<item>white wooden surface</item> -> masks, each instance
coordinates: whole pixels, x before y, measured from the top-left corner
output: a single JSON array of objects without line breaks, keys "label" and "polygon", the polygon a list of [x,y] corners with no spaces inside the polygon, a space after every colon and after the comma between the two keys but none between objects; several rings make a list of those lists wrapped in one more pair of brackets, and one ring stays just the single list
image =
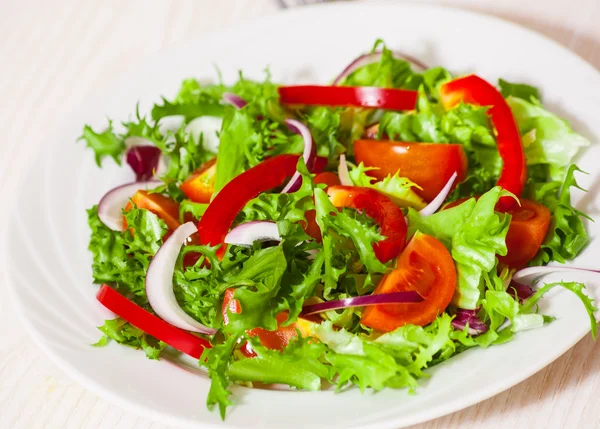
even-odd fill
[{"label": "white wooden surface", "polygon": [[[206,32],[276,11],[279,3],[274,0],[184,0],[163,1],[141,0],[0,0],[0,161],[10,159],[10,163],[0,162],[0,196],[10,188],[11,179],[30,153],[35,152],[55,130],[55,126],[91,91],[118,76],[121,72],[167,46]],[[103,400],[77,384],[51,364],[22,329],[6,295],[0,274],[0,429],[61,428],[159,429],[167,426],[135,415]],[[600,428],[600,346],[587,337],[552,365],[509,391],[463,411],[417,426],[412,429]],[[528,26],[562,43],[600,68],[600,0],[443,0],[438,2],[490,13]],[[3,204],[0,197],[0,218]]]}]

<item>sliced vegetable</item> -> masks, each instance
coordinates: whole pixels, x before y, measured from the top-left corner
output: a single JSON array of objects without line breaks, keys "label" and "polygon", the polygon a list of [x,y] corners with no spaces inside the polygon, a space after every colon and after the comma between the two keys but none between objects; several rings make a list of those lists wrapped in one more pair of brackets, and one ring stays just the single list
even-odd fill
[{"label": "sliced vegetable", "polygon": [[417,232],[397,260],[396,269],[384,277],[373,292],[373,295],[396,292],[415,291],[425,299],[421,303],[398,304],[390,304],[366,307],[362,314],[361,323],[366,326],[385,332],[390,332],[402,326],[409,324],[423,326],[428,324],[444,311],[451,301],[457,284],[457,277],[455,265],[449,252],[440,241],[430,236]]},{"label": "sliced vegetable", "polygon": [[198,203],[209,203],[213,193],[216,174],[216,164],[217,158],[213,158],[205,163],[181,184],[180,188],[185,195],[192,201]]},{"label": "sliced vegetable", "polygon": [[[358,57],[349,64],[333,81],[332,85],[339,85],[347,77],[360,68],[373,63],[380,61],[382,56],[383,51],[375,51],[370,53],[364,54]],[[422,62],[413,57],[403,53],[395,51],[392,52],[394,58],[405,60],[414,67],[416,71],[420,72],[426,70],[428,67]]]},{"label": "sliced vegetable", "polygon": [[[286,119],[285,122],[289,129],[293,132],[302,136],[304,144],[303,157],[304,162],[310,173],[314,165],[316,154],[316,147],[309,129],[302,123],[293,119]],[[300,172],[296,171],[288,183],[281,192],[284,193],[295,192],[301,187],[302,179]]]},{"label": "sliced vegetable", "polygon": [[364,211],[368,216],[374,219],[381,228],[381,232],[386,238],[373,246],[376,255],[379,260],[384,263],[398,256],[404,248],[405,244],[407,229],[404,216],[401,210],[391,199],[372,189],[346,186],[332,186],[327,189],[327,193],[333,205],[339,208],[346,207]]},{"label": "sliced vegetable", "polygon": [[551,219],[550,211],[544,205],[522,198],[520,201],[521,205],[505,211],[512,216],[510,225],[506,239],[506,243],[508,251],[506,255],[498,257],[499,261],[511,267],[518,268],[524,267],[538,252],[545,238],[549,228]]},{"label": "sliced vegetable", "polygon": [[384,179],[389,175],[394,176],[398,171],[400,175],[409,179],[421,187],[415,191],[427,201],[432,201],[442,190],[455,172],[457,176],[456,183],[461,183],[466,176],[468,160],[461,144],[437,144],[397,142],[370,140],[359,140],[354,142],[354,151],[357,162],[369,167],[375,167],[379,169],[370,171],[370,174],[380,180]]},{"label": "sliced vegetable", "polygon": [[345,155],[341,154],[339,159],[338,174],[340,184],[344,186],[355,186],[351,179],[349,173]]},{"label": "sliced vegetable", "polygon": [[457,330],[464,330],[466,327],[468,334],[474,336],[479,335],[484,333],[488,330],[488,326],[479,318],[477,314],[477,310],[458,309],[455,314],[455,317],[452,321],[452,327]]},{"label": "sliced vegetable", "polygon": [[232,93],[226,92],[227,93],[223,93],[223,100],[224,102],[233,106],[238,109],[240,109],[246,106],[247,102],[241,97],[237,95]]},{"label": "sliced vegetable", "polygon": [[[449,109],[457,105],[461,102],[483,106],[490,106],[488,111],[491,120],[496,130],[496,137],[499,154],[503,161],[502,171],[497,184],[518,197],[522,194],[527,178],[527,168],[521,136],[514,117],[509,106],[500,92],[492,85],[474,74],[465,77],[453,80],[442,85],[440,89],[440,98],[445,108]],[[506,209],[512,208],[517,204],[511,197],[505,197],[500,200],[500,205]]]},{"label": "sliced vegetable", "polygon": [[156,314],[173,326],[186,330],[211,335],[217,331],[200,323],[184,312],[177,302],[173,288],[173,278],[175,266],[181,249],[190,236],[197,232],[196,224],[189,222],[178,227],[168,239],[162,245],[150,263],[146,275],[146,294],[150,305]]},{"label": "sliced vegetable", "polygon": [[600,270],[591,269],[585,268],[562,266],[535,266],[521,269],[514,274],[512,279],[516,282],[525,281],[531,281],[544,275],[550,274],[556,272],[584,272],[595,273],[600,274]]},{"label": "sliced vegetable", "polygon": [[119,186],[109,191],[103,196],[98,205],[98,216],[104,225],[115,231],[122,231],[126,228],[123,219],[123,212],[130,200],[138,191],[152,189],[159,186],[162,183],[158,181],[141,181]]},{"label": "sliced vegetable", "polygon": [[457,177],[456,171],[450,178],[444,187],[436,197],[424,208],[418,212],[423,216],[428,216],[433,214],[438,211],[443,204],[451,190],[454,183]]},{"label": "sliced vegetable", "polygon": [[360,296],[338,300],[329,301],[321,303],[308,305],[304,306],[301,314],[307,316],[327,311],[342,309],[353,307],[360,307],[373,306],[387,304],[414,303],[422,302],[424,298],[414,291],[407,291],[405,292],[395,292],[364,296]]},{"label": "sliced vegetable", "polygon": [[106,284],[103,284],[96,295],[98,301],[111,311],[137,328],[174,348],[195,358],[199,359],[205,349],[211,347],[208,341],[171,325],[163,320],[145,310],[126,298]]},{"label": "sliced vegetable", "polygon": [[341,184],[338,175],[331,172],[324,172],[316,175],[313,181],[316,184],[324,184],[328,186],[332,186],[339,185]]},{"label": "sliced vegetable", "polygon": [[276,222],[268,221],[251,221],[239,225],[231,230],[226,236],[224,240],[224,243],[250,247],[255,241],[281,241],[281,237],[278,231]]},{"label": "sliced vegetable", "polygon": [[198,231],[201,244],[217,245],[223,243],[226,236],[237,215],[247,203],[262,192],[281,186],[287,178],[295,173],[298,160],[298,155],[277,155],[268,159],[237,176],[226,185],[215,197],[205,212],[198,224]]},{"label": "sliced vegetable", "polygon": [[330,86],[302,85],[304,86],[286,86],[278,88],[281,103],[285,104],[304,105],[336,106],[345,107],[364,107],[397,110],[413,110],[416,106],[418,92],[411,90],[370,87]]},{"label": "sliced vegetable", "polygon": [[136,181],[146,181],[151,179],[155,174],[158,168],[161,156],[161,152],[159,148],[155,146],[137,146],[137,145],[128,149],[126,155],[126,161],[134,172],[136,176]]}]

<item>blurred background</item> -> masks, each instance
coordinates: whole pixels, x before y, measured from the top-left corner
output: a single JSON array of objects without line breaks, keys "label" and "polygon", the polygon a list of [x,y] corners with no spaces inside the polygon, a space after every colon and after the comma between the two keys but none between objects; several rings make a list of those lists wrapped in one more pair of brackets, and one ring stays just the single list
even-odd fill
[{"label": "blurred background", "polygon": [[[85,97],[140,62],[168,46],[288,8],[305,7],[316,0],[46,0],[0,0],[0,122],[4,137],[0,142],[0,160],[11,160],[0,165],[0,195],[5,195],[11,182],[33,151],[53,134],[64,119]],[[3,289],[2,267],[0,267],[0,428],[108,428],[165,429],[164,425],[140,418],[100,399],[70,379],[50,363],[21,327]],[[570,428],[586,413],[600,428],[600,414],[590,401],[599,394],[600,378],[592,369],[600,367],[599,349],[589,336],[553,364],[533,377],[508,391],[469,409],[413,428],[418,429],[454,428],[559,427]],[[567,47],[594,65],[600,68],[600,0],[438,0],[427,2],[477,11],[507,19],[535,30]]]}]

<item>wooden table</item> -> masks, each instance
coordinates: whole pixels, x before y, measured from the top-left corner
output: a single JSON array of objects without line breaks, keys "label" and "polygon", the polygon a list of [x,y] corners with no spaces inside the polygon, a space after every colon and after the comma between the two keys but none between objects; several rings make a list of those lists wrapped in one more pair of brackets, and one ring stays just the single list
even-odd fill
[{"label": "wooden table", "polygon": [[[12,173],[27,162],[28,155],[45,142],[64,118],[89,92],[167,46],[203,33],[277,11],[281,4],[274,0],[175,0],[171,1],[123,0],[3,0],[0,6],[0,121],[3,137],[0,141],[0,160],[11,159],[0,169],[0,196],[11,188]],[[0,429],[61,428],[159,429],[167,426],[135,415],[103,400],[76,383],[54,366],[23,330],[4,291],[0,274]],[[412,429],[600,428],[600,346],[588,336],[553,364],[521,384],[498,396],[457,413],[417,426]],[[600,0],[441,0],[440,3],[486,12],[520,23],[558,41],[600,68]]]}]

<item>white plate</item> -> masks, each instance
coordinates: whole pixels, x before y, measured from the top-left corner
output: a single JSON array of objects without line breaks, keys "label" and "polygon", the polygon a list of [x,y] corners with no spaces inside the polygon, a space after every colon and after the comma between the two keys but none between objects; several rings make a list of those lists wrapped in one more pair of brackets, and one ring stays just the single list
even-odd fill
[{"label": "white plate", "polygon": [[[544,301],[543,310],[559,320],[539,330],[523,333],[513,342],[485,350],[471,350],[432,370],[432,377],[411,397],[404,391],[389,390],[362,395],[355,389],[343,393],[278,391],[235,388],[236,407],[232,408],[224,424],[203,405],[210,381],[197,370],[193,362],[174,360],[150,361],[140,352],[114,345],[104,348],[89,347],[100,335],[94,327],[110,316],[94,299],[96,288],[91,285],[90,256],[86,250],[88,235],[85,209],[96,203],[106,190],[133,178],[132,174],[108,161],[102,171],[94,166],[92,152],[75,142],[85,122],[101,128],[106,116],[123,121],[133,112],[139,99],[143,110],[162,95],[173,96],[183,77],[214,78],[213,64],[218,64],[226,81],[233,81],[238,69],[257,79],[266,65],[270,65],[275,81],[326,83],[356,55],[369,49],[376,38],[384,38],[390,47],[404,51],[432,65],[441,64],[458,73],[474,71],[492,81],[501,76],[509,80],[529,82],[541,86],[546,104],[572,121],[577,130],[596,142],[600,134],[600,76],[592,67],[559,45],[520,27],[496,19],[467,12],[422,5],[400,4],[343,4],[299,9],[205,37],[201,40],[166,51],[88,101],[69,118],[60,137],[47,143],[48,151],[40,157],[18,187],[2,242],[7,279],[27,329],[58,366],[95,392],[121,406],[164,422],[189,427],[335,428],[340,427],[396,428],[428,420],[474,404],[502,391],[527,378],[564,353],[589,331],[589,322],[580,302],[568,293],[554,293]],[[592,147],[579,162],[590,175],[581,177],[582,184],[593,191],[586,195],[574,193],[578,206],[599,221],[596,194],[600,173],[598,147]],[[593,242],[577,260],[578,266],[595,266],[600,244],[593,239],[600,227],[600,222],[587,225]]]}]

